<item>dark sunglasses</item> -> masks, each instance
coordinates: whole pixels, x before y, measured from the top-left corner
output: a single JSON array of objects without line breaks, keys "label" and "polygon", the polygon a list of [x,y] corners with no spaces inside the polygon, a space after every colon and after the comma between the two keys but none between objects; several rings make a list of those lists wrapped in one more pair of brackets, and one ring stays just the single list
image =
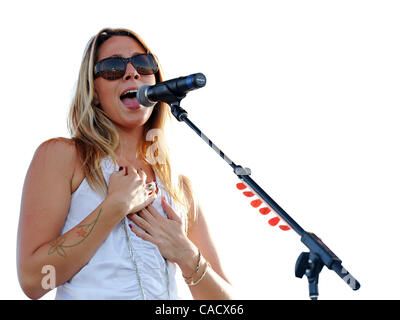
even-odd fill
[{"label": "dark sunglasses", "polygon": [[95,77],[101,76],[105,79],[109,80],[113,80],[121,78],[125,75],[127,65],[129,61],[140,75],[149,75],[154,74],[158,72],[158,66],[156,58],[151,54],[138,54],[129,58],[117,57],[112,57],[104,59],[95,64],[94,73]]}]

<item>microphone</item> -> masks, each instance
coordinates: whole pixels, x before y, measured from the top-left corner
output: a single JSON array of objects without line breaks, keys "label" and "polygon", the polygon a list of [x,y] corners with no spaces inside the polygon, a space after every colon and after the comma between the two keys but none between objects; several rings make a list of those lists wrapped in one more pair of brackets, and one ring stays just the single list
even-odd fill
[{"label": "microphone", "polygon": [[143,85],[137,89],[137,99],[140,105],[147,107],[151,107],[155,105],[158,101],[166,102],[167,103],[176,101],[185,97],[186,93],[188,92],[205,86],[206,82],[206,78],[204,74],[200,73],[196,73],[191,75],[177,78],[166,81],[161,82],[151,86],[149,85]]}]

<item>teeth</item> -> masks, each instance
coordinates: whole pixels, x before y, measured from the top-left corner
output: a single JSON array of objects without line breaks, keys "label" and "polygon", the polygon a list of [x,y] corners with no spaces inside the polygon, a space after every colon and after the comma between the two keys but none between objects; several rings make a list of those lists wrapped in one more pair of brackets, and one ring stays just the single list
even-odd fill
[{"label": "teeth", "polygon": [[132,93],[135,97],[137,93],[137,90],[133,89],[132,89],[130,90],[129,90],[125,92],[121,95],[121,98],[125,97],[129,95],[132,95]]},{"label": "teeth", "polygon": [[136,90],[129,90],[123,93],[123,95],[125,95],[131,93],[135,93],[138,91]]}]

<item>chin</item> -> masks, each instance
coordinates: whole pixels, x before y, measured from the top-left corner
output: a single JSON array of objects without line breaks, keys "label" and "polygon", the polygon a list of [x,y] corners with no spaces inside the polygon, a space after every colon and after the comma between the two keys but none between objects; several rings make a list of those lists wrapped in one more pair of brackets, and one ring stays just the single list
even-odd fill
[{"label": "chin", "polygon": [[134,110],[129,110],[123,105],[119,105],[119,111],[115,112],[116,110],[114,112],[106,113],[111,121],[116,125],[120,127],[132,129],[138,127],[142,126],[148,121],[151,116],[154,107],[148,108],[142,106],[138,109]]},{"label": "chin", "polygon": [[140,113],[142,114],[137,114],[131,117],[126,117],[126,116],[121,119],[120,125],[129,128],[134,128],[142,126],[146,124],[149,119],[151,114],[146,114]]}]

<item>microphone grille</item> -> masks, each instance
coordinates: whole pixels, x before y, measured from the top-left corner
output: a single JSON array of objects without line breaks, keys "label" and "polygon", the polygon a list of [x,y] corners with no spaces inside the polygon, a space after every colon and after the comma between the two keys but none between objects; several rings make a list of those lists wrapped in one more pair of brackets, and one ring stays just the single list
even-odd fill
[{"label": "microphone grille", "polygon": [[151,86],[149,85],[143,85],[137,89],[137,99],[140,105],[144,106],[145,107],[151,107],[155,105],[157,103],[152,101],[147,97],[147,89]]},{"label": "microphone grille", "polygon": [[197,88],[201,88],[205,86],[206,84],[206,78],[204,74],[202,73],[196,73],[198,74],[194,74],[194,79],[195,87]]}]

